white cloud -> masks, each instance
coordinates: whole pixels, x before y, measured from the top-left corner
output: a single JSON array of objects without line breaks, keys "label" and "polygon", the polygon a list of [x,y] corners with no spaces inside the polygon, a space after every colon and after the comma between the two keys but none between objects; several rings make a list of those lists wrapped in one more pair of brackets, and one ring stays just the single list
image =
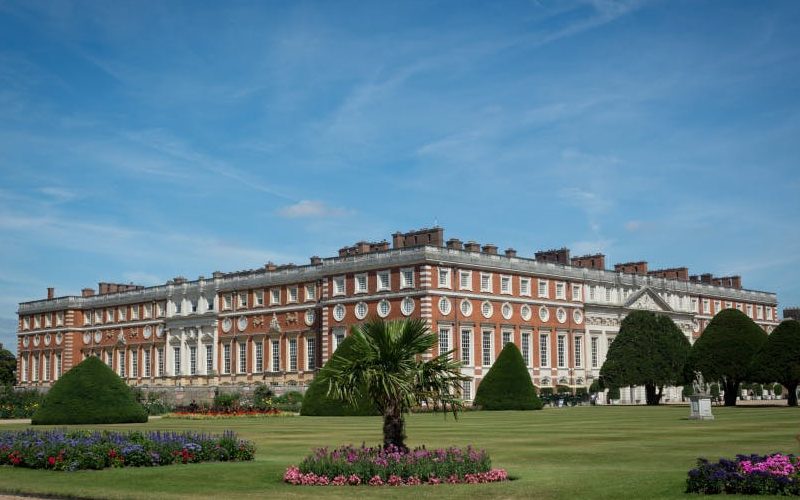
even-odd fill
[{"label": "white cloud", "polygon": [[349,211],[345,209],[336,207],[331,207],[320,201],[308,200],[302,200],[294,204],[283,207],[277,212],[280,216],[288,218],[305,218],[328,217],[335,217],[347,215]]}]

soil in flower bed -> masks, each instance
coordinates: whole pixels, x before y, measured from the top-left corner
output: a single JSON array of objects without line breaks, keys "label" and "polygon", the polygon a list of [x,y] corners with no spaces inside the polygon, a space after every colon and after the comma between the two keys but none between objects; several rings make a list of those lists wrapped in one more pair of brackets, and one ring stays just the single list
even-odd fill
[{"label": "soil in flower bed", "polygon": [[194,419],[199,420],[244,417],[288,417],[297,416],[296,413],[279,410],[274,408],[264,410],[254,409],[227,409],[223,410],[201,409],[190,411],[176,411],[163,416],[167,418]]},{"label": "soil in flower bed", "polygon": [[393,486],[448,483],[484,483],[508,480],[508,475],[504,469],[491,469],[491,459],[484,450],[477,450],[470,447],[463,449],[455,447],[431,450],[422,447],[407,451],[391,446],[385,448],[347,445],[330,451],[326,448],[317,449],[297,466],[290,466],[284,473],[284,482],[296,485],[326,485],[339,486],[350,485]]},{"label": "soil in flower bed", "polygon": [[689,471],[687,481],[687,493],[717,494],[723,493],[734,494],[783,495],[800,496],[800,458],[793,455],[785,455],[776,453],[768,455],[738,455],[734,460],[720,459],[716,464],[704,459],[698,459],[698,467]]},{"label": "soil in flower bed", "polygon": [[101,469],[111,467],[142,466],[158,466],[182,463],[196,463],[208,461],[248,461],[254,459],[255,447],[253,443],[238,439],[233,431],[226,431],[221,435],[214,435],[189,432],[132,432],[124,433],[104,431],[70,431],[57,429],[45,431],[31,430],[0,433],[0,465],[19,467],[68,471],[84,469]]}]

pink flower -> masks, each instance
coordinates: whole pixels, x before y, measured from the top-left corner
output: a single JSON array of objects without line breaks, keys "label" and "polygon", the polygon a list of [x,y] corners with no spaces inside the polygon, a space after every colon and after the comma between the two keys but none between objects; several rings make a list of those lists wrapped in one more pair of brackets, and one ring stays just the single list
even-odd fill
[{"label": "pink flower", "polygon": [[391,486],[398,486],[403,485],[403,481],[401,477],[393,474],[392,475],[391,474],[385,483]]},{"label": "pink flower", "polygon": [[457,484],[461,482],[458,476],[459,475],[453,474],[449,476],[446,481],[450,484]]},{"label": "pink flower", "polygon": [[331,482],[331,485],[336,486],[342,486],[347,484],[347,478],[343,475],[336,475]]},{"label": "pink flower", "polygon": [[328,485],[330,482],[327,476],[318,476],[317,479],[316,485],[323,486]]},{"label": "pink flower", "polygon": [[406,485],[413,486],[419,485],[422,484],[421,480],[416,476],[411,476],[406,479]]},{"label": "pink flower", "polygon": [[283,479],[285,482],[296,485],[301,483],[302,474],[299,469],[295,466],[291,466],[286,469]]},{"label": "pink flower", "polygon": [[430,476],[427,482],[428,484],[435,485],[441,484],[441,479],[440,479],[435,476]]},{"label": "pink flower", "polygon": [[357,474],[352,474],[348,477],[347,482],[351,485],[360,485],[361,483],[361,479]]},{"label": "pink flower", "polygon": [[368,484],[371,486],[382,486],[384,483],[380,476],[376,475],[370,479]]}]

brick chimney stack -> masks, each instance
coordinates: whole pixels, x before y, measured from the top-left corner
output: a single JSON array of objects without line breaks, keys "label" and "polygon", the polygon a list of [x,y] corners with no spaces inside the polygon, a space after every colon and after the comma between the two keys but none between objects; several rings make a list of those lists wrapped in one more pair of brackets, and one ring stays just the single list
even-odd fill
[{"label": "brick chimney stack", "polygon": [[49,300],[53,299],[55,294],[55,290],[54,287],[48,287],[47,290],[47,299]]}]

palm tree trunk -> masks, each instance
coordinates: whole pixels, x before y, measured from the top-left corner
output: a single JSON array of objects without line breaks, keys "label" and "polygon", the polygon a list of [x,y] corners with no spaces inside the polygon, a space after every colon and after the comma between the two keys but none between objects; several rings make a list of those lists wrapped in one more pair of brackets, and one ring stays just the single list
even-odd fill
[{"label": "palm tree trunk", "polygon": [[393,445],[405,451],[408,449],[405,444],[405,422],[399,407],[391,406],[384,411],[384,424],[383,428],[384,440],[384,447]]}]

